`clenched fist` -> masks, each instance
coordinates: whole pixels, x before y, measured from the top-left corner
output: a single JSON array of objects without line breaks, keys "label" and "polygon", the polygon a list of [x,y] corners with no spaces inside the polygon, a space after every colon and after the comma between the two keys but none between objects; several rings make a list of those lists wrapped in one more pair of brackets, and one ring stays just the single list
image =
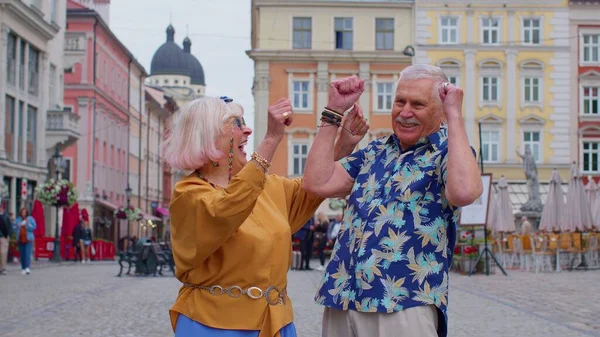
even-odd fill
[{"label": "clenched fist", "polygon": [[274,104],[268,107],[268,122],[267,128],[266,137],[272,138],[278,140],[280,140],[284,137],[285,127],[291,125],[293,118],[293,110],[292,105],[290,100],[286,98],[281,98]]},{"label": "clenched fist", "polygon": [[364,90],[364,80],[360,79],[356,76],[349,77],[333,81],[329,87],[329,100],[327,106],[327,108],[342,114],[353,106],[357,102]]}]

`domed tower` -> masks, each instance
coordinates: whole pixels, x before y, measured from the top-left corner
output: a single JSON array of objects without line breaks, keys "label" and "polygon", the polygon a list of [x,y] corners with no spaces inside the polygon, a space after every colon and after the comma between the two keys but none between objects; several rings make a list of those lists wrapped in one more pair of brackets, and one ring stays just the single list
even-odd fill
[{"label": "domed tower", "polygon": [[191,83],[191,77],[188,70],[186,56],[181,48],[174,42],[175,30],[173,26],[169,25],[166,31],[167,39],[165,43],[160,46],[154,54],[151,63],[151,73],[149,79],[149,84],[154,86],[167,87],[188,87]]},{"label": "domed tower", "polygon": [[192,43],[190,39],[186,37],[183,42],[183,51],[185,55],[188,72],[191,77],[191,87],[195,92],[198,95],[204,96],[205,92],[205,79],[204,72],[202,66],[195,56],[191,55],[191,47]]}]

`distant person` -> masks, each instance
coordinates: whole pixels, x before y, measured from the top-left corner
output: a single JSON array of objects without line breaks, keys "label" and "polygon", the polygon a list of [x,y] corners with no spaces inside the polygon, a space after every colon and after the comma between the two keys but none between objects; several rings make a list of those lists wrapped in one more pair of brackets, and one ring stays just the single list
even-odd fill
[{"label": "distant person", "polygon": [[325,271],[325,255],[324,251],[328,241],[328,237],[327,235],[330,224],[329,218],[321,211],[317,216],[317,218],[314,229],[315,237],[316,242],[317,240],[317,253],[320,263],[316,270],[321,271]]},{"label": "distant person", "polygon": [[0,203],[0,275],[7,275],[6,269],[8,256],[8,252],[10,240],[12,233],[13,226],[8,215],[5,211],[4,206]]},{"label": "distant person", "polygon": [[36,223],[33,217],[30,216],[27,208],[23,207],[20,211],[19,215],[16,219],[13,227],[16,231],[17,235],[18,249],[19,249],[21,266],[23,275],[29,275],[31,271],[30,269],[32,250],[32,243],[34,239],[34,231],[36,227]]},{"label": "distant person", "polygon": [[522,216],[521,219],[521,235],[529,235],[535,232],[533,226],[527,218],[526,216]]}]

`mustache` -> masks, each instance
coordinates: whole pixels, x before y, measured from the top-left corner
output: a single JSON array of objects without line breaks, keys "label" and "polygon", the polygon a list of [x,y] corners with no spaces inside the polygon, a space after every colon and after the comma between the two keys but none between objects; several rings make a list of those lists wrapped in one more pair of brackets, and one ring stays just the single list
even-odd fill
[{"label": "mustache", "polygon": [[420,123],[417,119],[413,118],[406,119],[399,116],[396,118],[396,122],[402,123],[405,124],[415,124],[420,125]]}]

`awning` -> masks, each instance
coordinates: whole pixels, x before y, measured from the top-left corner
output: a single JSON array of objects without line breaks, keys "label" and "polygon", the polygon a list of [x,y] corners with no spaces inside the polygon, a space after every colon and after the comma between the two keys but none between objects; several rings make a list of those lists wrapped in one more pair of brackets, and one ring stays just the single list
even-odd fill
[{"label": "awning", "polygon": [[102,199],[96,199],[95,202],[113,211],[118,209],[118,206],[106,200]]},{"label": "awning", "polygon": [[160,207],[158,207],[157,206],[156,211],[160,216],[164,218],[165,217],[169,217],[170,215],[168,209]]}]

